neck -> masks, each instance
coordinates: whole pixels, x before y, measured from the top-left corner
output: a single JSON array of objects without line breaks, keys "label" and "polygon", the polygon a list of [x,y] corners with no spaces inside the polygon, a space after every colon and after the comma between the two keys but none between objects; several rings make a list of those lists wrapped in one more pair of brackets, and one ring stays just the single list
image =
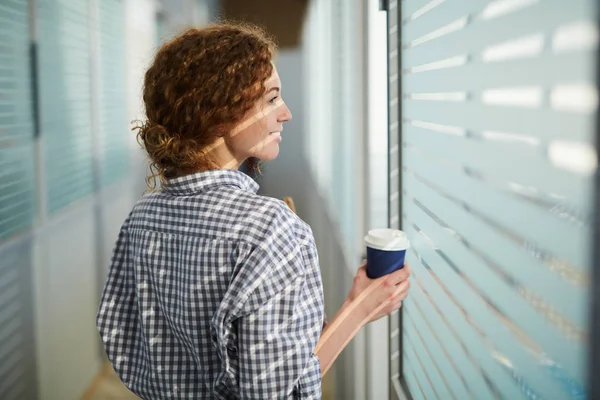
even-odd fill
[{"label": "neck", "polygon": [[238,170],[242,164],[246,160],[240,159],[233,154],[223,137],[217,139],[214,143],[208,146],[205,150],[205,154],[215,163],[217,167],[221,169],[225,169]]}]

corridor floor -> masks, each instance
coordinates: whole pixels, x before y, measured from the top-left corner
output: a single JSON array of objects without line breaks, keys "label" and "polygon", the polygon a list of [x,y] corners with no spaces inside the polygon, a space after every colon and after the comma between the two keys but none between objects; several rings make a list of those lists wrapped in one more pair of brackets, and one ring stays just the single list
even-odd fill
[{"label": "corridor floor", "polygon": [[[140,399],[125,387],[115,373],[110,364],[106,363],[99,375],[82,399],[83,400],[127,400]],[[323,400],[332,399],[331,390],[332,383],[327,376],[323,379]]]},{"label": "corridor floor", "polygon": [[127,400],[140,399],[129,391],[123,384],[117,376],[110,364],[106,363],[99,375],[90,388],[87,394],[83,396],[82,400]]}]

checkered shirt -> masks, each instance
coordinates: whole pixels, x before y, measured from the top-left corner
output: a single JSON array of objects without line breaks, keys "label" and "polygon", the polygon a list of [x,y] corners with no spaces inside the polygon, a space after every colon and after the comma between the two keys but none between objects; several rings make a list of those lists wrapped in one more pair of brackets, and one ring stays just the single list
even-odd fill
[{"label": "checkered shirt", "polygon": [[97,316],[97,325],[108,357],[122,381],[136,394],[145,399],[321,399],[321,373],[318,359],[312,352],[320,336],[324,315],[323,291],[315,244],[311,229],[281,201],[257,195],[258,185],[240,171],[214,170],[169,180],[160,191],[145,196],[137,203],[122,227],[115,248]]}]

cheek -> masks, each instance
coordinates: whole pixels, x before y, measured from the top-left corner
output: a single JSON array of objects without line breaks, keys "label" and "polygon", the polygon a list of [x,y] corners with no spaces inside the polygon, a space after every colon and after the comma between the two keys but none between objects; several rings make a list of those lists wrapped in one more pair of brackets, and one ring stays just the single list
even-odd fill
[{"label": "cheek", "polygon": [[259,143],[265,139],[265,135],[269,132],[266,131],[266,122],[264,118],[262,118],[245,127],[236,134],[231,137],[229,142],[232,147],[237,150],[248,150]]}]

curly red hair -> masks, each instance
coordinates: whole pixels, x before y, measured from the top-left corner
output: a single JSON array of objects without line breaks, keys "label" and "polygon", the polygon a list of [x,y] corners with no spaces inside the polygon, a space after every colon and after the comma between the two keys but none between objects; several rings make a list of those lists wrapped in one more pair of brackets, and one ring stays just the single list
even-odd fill
[{"label": "curly red hair", "polygon": [[147,120],[136,128],[138,139],[149,155],[151,174],[147,180],[149,187],[154,189],[157,176],[161,181],[199,171],[218,168],[210,158],[206,148],[218,138],[226,135],[234,125],[240,121],[265,92],[265,83],[273,71],[272,61],[276,48],[274,41],[261,28],[246,24],[223,23],[202,28],[191,28],[163,45],[157,53],[153,63],[145,74],[143,94]]}]

